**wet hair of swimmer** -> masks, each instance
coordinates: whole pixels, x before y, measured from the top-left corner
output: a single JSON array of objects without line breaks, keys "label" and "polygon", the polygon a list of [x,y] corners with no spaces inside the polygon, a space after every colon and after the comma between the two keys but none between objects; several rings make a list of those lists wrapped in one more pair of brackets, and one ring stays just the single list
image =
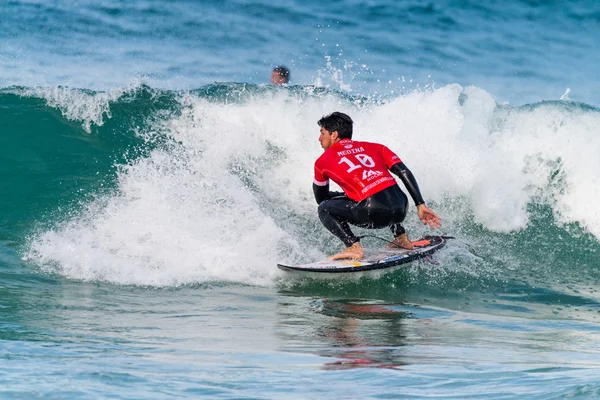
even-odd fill
[{"label": "wet hair of swimmer", "polygon": [[290,72],[288,68],[284,66],[278,66],[273,69],[273,72],[275,72],[281,77],[285,84],[286,83],[289,81],[290,76]]}]

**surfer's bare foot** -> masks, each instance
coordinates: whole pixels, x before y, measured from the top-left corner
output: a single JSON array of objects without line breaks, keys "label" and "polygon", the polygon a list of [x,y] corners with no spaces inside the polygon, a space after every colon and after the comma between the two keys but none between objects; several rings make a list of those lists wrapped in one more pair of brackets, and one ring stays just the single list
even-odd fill
[{"label": "surfer's bare foot", "polygon": [[409,250],[415,249],[413,244],[409,239],[406,233],[405,233],[398,236],[394,239],[395,240],[391,242],[385,247],[392,248],[397,248],[395,249],[401,248]]},{"label": "surfer's bare foot", "polygon": [[363,258],[364,254],[360,242],[355,242],[353,245],[334,255],[329,257],[330,260],[351,259],[355,260],[359,260]]}]

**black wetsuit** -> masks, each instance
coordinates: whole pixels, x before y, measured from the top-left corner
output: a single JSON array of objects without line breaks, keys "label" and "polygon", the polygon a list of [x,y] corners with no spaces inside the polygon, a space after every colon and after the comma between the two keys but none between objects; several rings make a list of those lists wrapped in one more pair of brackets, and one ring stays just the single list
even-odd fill
[{"label": "black wetsuit", "polygon": [[[361,239],[352,233],[349,224],[361,227],[376,229],[389,227],[395,237],[405,233],[402,223],[405,218],[408,206],[408,199],[404,193],[397,184],[382,190],[359,202],[351,199],[343,193],[337,192],[329,192],[329,185],[319,186],[313,184],[313,189],[316,201],[319,205],[318,210],[319,217],[325,227],[348,247]],[[416,205],[424,204],[423,200],[416,181],[413,175],[403,162],[398,162],[391,167],[390,171],[400,177]]]}]

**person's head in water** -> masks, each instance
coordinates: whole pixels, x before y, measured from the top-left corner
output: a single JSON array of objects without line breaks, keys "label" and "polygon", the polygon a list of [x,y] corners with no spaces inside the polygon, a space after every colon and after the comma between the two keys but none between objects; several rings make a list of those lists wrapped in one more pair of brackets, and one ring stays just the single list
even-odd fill
[{"label": "person's head in water", "polygon": [[318,125],[322,128],[326,129],[328,132],[332,133],[337,131],[340,140],[346,138],[351,139],[353,134],[353,121],[349,115],[339,112],[334,112],[323,117],[318,121]]},{"label": "person's head in water", "polygon": [[290,72],[289,69],[283,66],[278,66],[273,69],[273,70],[271,78],[271,83],[278,85],[288,84],[290,76]]}]

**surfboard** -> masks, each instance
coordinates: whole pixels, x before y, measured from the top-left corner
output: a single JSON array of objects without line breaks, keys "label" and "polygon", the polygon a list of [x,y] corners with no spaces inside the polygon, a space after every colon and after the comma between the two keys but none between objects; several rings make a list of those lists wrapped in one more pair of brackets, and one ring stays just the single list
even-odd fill
[{"label": "surfboard", "polygon": [[355,260],[331,260],[319,261],[311,263],[296,265],[277,264],[278,268],[287,271],[298,271],[322,273],[347,273],[383,269],[393,267],[411,262],[429,256],[444,247],[447,239],[452,238],[447,236],[427,236],[413,242],[415,248],[413,250],[384,248],[375,250],[365,250],[365,254],[363,259],[359,261]]}]

